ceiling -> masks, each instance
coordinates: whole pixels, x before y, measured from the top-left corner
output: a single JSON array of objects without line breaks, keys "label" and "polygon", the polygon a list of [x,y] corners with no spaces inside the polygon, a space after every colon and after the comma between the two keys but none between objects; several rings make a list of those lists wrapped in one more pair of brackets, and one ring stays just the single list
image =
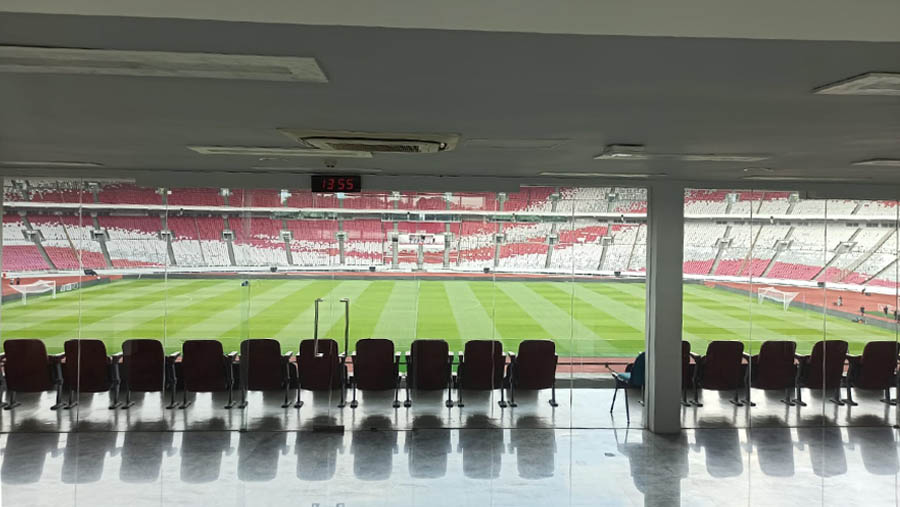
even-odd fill
[{"label": "ceiling", "polygon": [[[65,160],[103,163],[105,175],[132,175],[158,171],[287,173],[326,169],[322,158],[261,159],[257,157],[203,156],[187,149],[188,145],[298,146],[276,128],[455,133],[462,137],[456,151],[433,154],[376,154],[372,159],[336,159],[337,169],[375,171],[382,175],[460,176],[514,178],[538,182],[540,172],[654,173],[666,180],[735,181],[758,173],[744,168],[763,165],[774,170],[763,175],[850,178],[873,184],[900,184],[900,168],[851,167],[853,160],[900,157],[900,97],[813,96],[813,88],[869,71],[900,72],[900,42],[857,42],[549,34],[453,30],[352,27],[142,18],[0,13],[0,45],[13,45],[315,57],[330,82],[325,84],[174,78],[0,73],[0,160],[28,161]],[[594,161],[606,144],[639,143],[652,153],[745,153],[773,155],[767,162]],[[67,170],[69,174],[88,174],[97,170]]]}]

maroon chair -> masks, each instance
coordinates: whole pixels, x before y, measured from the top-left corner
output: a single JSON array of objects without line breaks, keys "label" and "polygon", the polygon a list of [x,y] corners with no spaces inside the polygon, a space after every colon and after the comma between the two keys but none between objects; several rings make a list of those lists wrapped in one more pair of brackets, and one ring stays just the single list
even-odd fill
[{"label": "maroon chair", "polygon": [[68,403],[62,408],[69,409],[79,404],[73,398],[76,390],[80,393],[99,393],[113,391],[113,401],[108,408],[113,409],[118,407],[119,382],[117,366],[119,359],[118,355],[114,358],[108,355],[103,341],[95,339],[74,339],[64,342],[64,356],[62,366],[63,382],[64,388],[68,388]]},{"label": "maroon chair", "polygon": [[30,393],[56,390],[56,402],[50,409],[55,410],[61,406],[62,373],[59,365],[64,354],[48,355],[44,343],[37,339],[6,339],[3,344],[4,353],[0,358],[0,363],[3,369],[5,388],[7,392],[7,402],[1,406],[6,410],[10,410],[20,405],[16,400],[16,392],[22,392]]},{"label": "maroon chair", "polygon": [[501,399],[498,403],[500,407],[506,407],[503,388],[503,381],[506,359],[503,353],[501,341],[492,340],[471,340],[465,343],[464,351],[459,353],[459,363],[457,371],[458,384],[457,389],[458,397],[457,406],[463,407],[462,390],[488,390],[501,389]]},{"label": "maroon chair", "polygon": [[273,339],[249,339],[241,342],[239,361],[239,377],[241,386],[242,400],[238,407],[243,408],[247,406],[247,390],[266,391],[284,390],[284,401],[281,408],[290,407],[289,396],[292,364],[290,360],[293,355],[292,351],[282,355],[280,343]]},{"label": "maroon chair", "polygon": [[802,401],[801,388],[815,389],[835,392],[830,401],[839,405],[845,404],[839,397],[839,390],[841,385],[848,348],[848,342],[841,340],[827,340],[818,342],[813,346],[811,355],[797,355],[799,370],[795,404],[806,407],[806,403]]},{"label": "maroon chair", "polygon": [[394,353],[394,345],[392,341],[385,339],[375,339],[369,338],[357,341],[356,350],[352,355],[353,373],[352,377],[353,395],[350,407],[355,408],[359,405],[356,396],[356,390],[394,390],[394,400],[392,406],[397,409],[400,405],[398,392],[400,383],[399,372],[400,353]]},{"label": "maroon chair", "polygon": [[737,406],[744,406],[739,397],[739,393],[744,381],[742,368],[743,350],[743,343],[738,341],[713,341],[708,344],[706,354],[702,356],[691,354],[696,364],[696,373],[694,385],[694,404],[699,407],[703,405],[699,402],[698,393],[700,389],[720,391],[734,391],[734,397],[730,402]]},{"label": "maroon chair", "polygon": [[166,357],[161,341],[151,339],[131,339],[122,343],[122,351],[120,375],[126,393],[126,400],[122,408],[127,409],[135,404],[131,400],[131,392],[163,392],[170,387],[171,397],[166,409],[174,409],[177,405],[175,400],[176,392],[175,361],[180,355],[180,351]]},{"label": "maroon chair", "polygon": [[234,406],[233,395],[233,372],[232,368],[236,352],[225,355],[221,343],[216,340],[188,340],[183,343],[182,374],[184,383],[182,409],[187,408],[192,403],[187,400],[187,392],[228,392],[228,403],[224,408],[229,409]]},{"label": "maroon chair", "polygon": [[558,356],[555,351],[555,343],[551,340],[524,340],[519,345],[517,355],[511,352],[508,354],[510,361],[507,373],[510,392],[509,406],[513,407],[518,406],[515,402],[515,389],[521,389],[532,390],[551,389],[551,397],[549,404],[553,407],[557,407],[555,392],[556,371],[558,360]]},{"label": "maroon chair", "polygon": [[687,391],[694,386],[695,368],[696,365],[691,363],[691,344],[687,341],[682,341],[682,378],[681,387],[682,395],[681,402],[682,406],[690,406],[693,404],[687,400]]},{"label": "maroon chair", "polygon": [[761,344],[757,355],[745,355],[749,366],[749,380],[747,389],[746,402],[751,406],[756,406],[750,399],[750,388],[765,390],[782,390],[786,393],[781,402],[791,406],[795,405],[791,398],[791,391],[796,388],[797,378],[797,368],[795,361],[796,343],[792,341],[766,341]]},{"label": "maroon chair", "polygon": [[862,355],[848,355],[849,367],[847,375],[846,389],[847,397],[844,401],[853,407],[858,404],[853,400],[851,388],[867,390],[884,390],[884,398],[880,401],[892,405],[897,404],[896,400],[892,400],[890,394],[890,388],[897,386],[898,379],[897,370],[898,356],[900,356],[900,344],[894,341],[872,341],[865,345]]},{"label": "maroon chair", "polygon": [[420,339],[412,342],[410,351],[405,354],[407,367],[406,384],[406,399],[404,403],[404,407],[410,407],[412,403],[409,394],[410,389],[417,390],[438,390],[447,389],[449,394],[444,406],[449,408],[453,406],[452,395],[452,371],[453,355],[449,350],[449,344],[443,340],[426,340]]},{"label": "maroon chair", "polygon": [[297,400],[293,407],[298,408],[304,406],[300,398],[302,390],[321,391],[340,389],[341,393],[341,400],[338,407],[343,407],[345,403],[345,388],[347,381],[347,371],[345,363],[345,355],[338,352],[338,343],[331,339],[318,339],[318,358],[314,349],[314,340],[308,339],[300,341],[296,362],[298,373],[298,381]]}]

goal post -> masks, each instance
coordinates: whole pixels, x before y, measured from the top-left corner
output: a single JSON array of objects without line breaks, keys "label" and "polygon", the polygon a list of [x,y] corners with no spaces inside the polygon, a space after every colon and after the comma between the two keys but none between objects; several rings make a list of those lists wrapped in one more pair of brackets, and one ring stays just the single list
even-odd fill
[{"label": "goal post", "polygon": [[787,310],[792,302],[799,293],[782,291],[773,287],[762,287],[757,291],[758,301],[760,304],[767,300],[782,304],[784,310]]},{"label": "goal post", "polygon": [[23,304],[27,304],[27,298],[28,294],[39,294],[51,292],[53,299],[56,295],[56,282],[52,280],[39,280],[30,284],[18,285],[10,285],[11,288],[21,294]]}]

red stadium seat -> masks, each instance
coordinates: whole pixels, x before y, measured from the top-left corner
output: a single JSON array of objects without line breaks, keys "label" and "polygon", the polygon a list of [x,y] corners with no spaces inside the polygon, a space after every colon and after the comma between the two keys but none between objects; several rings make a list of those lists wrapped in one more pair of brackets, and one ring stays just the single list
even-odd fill
[{"label": "red stadium seat", "polygon": [[39,339],[8,339],[3,342],[4,353],[0,358],[2,364],[7,401],[3,406],[7,411],[21,404],[16,401],[16,392],[39,392],[53,390],[57,390],[56,403],[50,408],[54,410],[61,406],[62,373],[60,367],[61,354],[51,356],[47,354],[45,344]]},{"label": "red stadium seat", "polygon": [[749,382],[746,402],[754,406],[750,399],[749,388],[754,388],[764,390],[786,390],[786,396],[781,401],[786,404],[793,406],[795,404],[790,397],[791,391],[796,385],[797,368],[795,361],[796,342],[790,341],[765,341],[760,347],[758,354],[754,355],[745,355],[749,365]]},{"label": "red stadium seat", "polygon": [[826,391],[833,390],[834,394],[831,400],[834,404],[845,405],[839,397],[839,390],[844,371],[848,347],[848,342],[841,340],[818,341],[813,347],[811,355],[800,355],[796,356],[799,362],[799,372],[795,403],[801,406],[806,406],[801,397],[801,388],[817,389]]},{"label": "red stadium seat", "polygon": [[844,401],[849,404],[854,406],[858,404],[853,400],[851,388],[867,390],[884,390],[884,397],[881,401],[890,404],[896,404],[896,400],[891,400],[889,388],[897,386],[897,373],[898,355],[900,355],[900,345],[895,341],[873,341],[865,345],[862,355],[848,355],[849,365],[846,387],[847,397]]},{"label": "red stadium seat", "polygon": [[383,390],[394,389],[394,400],[393,405],[396,409],[400,404],[398,399],[399,377],[399,367],[400,353],[395,354],[393,342],[386,339],[374,339],[370,338],[359,340],[356,344],[356,352],[352,354],[353,374],[352,378],[353,396],[350,406],[355,409],[358,405],[356,398],[356,390]]},{"label": "red stadium seat", "polygon": [[407,407],[412,405],[409,394],[410,389],[419,390],[440,390],[446,388],[448,392],[448,397],[444,405],[449,408],[453,406],[451,393],[452,385],[452,371],[453,355],[449,350],[449,344],[443,340],[414,340],[411,345],[411,350],[406,353],[407,374],[406,379],[406,400],[403,405]]},{"label": "red stadium seat", "polygon": [[64,408],[69,409],[77,405],[73,400],[76,389],[79,393],[99,393],[113,390],[113,400],[109,408],[114,409],[119,406],[118,397],[119,383],[117,366],[118,358],[114,359],[108,355],[103,341],[95,339],[76,339],[65,341],[64,346],[65,355],[63,359],[62,370],[64,388],[68,388],[70,398]]},{"label": "red stadium seat", "polygon": [[734,397],[730,402],[737,406],[744,406],[739,399],[739,391],[743,384],[744,378],[742,369],[743,343],[738,341],[713,341],[708,344],[706,353],[703,357],[692,353],[696,363],[697,372],[695,377],[694,396],[694,405],[702,406],[698,398],[699,389],[722,391],[734,390]]},{"label": "red stadium seat", "polygon": [[248,390],[265,391],[284,390],[284,401],[281,408],[290,407],[289,396],[292,363],[290,362],[293,352],[282,354],[280,344],[276,339],[250,339],[242,341],[239,359],[240,385],[243,399],[238,407],[243,408],[247,405],[246,396]]},{"label": "red stadium seat", "polygon": [[510,364],[508,370],[508,375],[510,391],[510,406],[515,407],[515,389],[521,389],[532,390],[551,389],[552,394],[549,402],[552,407],[558,406],[556,401],[555,390],[556,371],[558,360],[558,356],[555,351],[555,343],[551,340],[524,340],[519,345],[518,354],[509,353]]},{"label": "red stadium seat", "polygon": [[183,345],[182,375],[184,381],[183,402],[180,408],[185,409],[191,404],[187,399],[188,392],[228,392],[228,403],[224,408],[229,409],[233,407],[233,372],[232,367],[236,353],[233,352],[226,356],[223,351],[222,344],[216,340],[186,340]]},{"label": "red stadium seat", "polygon": [[120,372],[126,393],[126,400],[123,408],[132,407],[131,395],[132,391],[143,392],[164,392],[168,386],[171,390],[170,404],[165,408],[171,409],[177,407],[175,399],[176,383],[174,364],[180,353],[176,353],[166,357],[162,345],[158,340],[148,339],[133,339],[124,341],[122,348],[122,355]]},{"label": "red stadium seat", "polygon": [[459,353],[459,364],[457,372],[458,380],[458,398],[457,405],[463,408],[462,390],[488,390],[501,389],[501,400],[497,403],[502,407],[506,406],[503,389],[503,381],[506,359],[503,353],[501,341],[493,340],[471,340],[466,342],[464,351]]},{"label": "red stadium seat", "polygon": [[308,339],[300,342],[297,357],[298,379],[298,390],[295,408],[300,408],[303,404],[300,398],[301,390],[322,391],[337,389],[341,389],[341,401],[339,407],[344,407],[344,394],[347,378],[347,371],[344,362],[344,355],[338,353],[338,343],[331,339],[322,339],[318,340],[319,357],[317,357],[314,348],[314,340]]}]

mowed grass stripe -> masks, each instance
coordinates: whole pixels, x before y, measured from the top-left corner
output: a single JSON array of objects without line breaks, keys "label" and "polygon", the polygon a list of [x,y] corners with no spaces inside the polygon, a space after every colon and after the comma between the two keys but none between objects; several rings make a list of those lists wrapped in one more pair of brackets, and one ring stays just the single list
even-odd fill
[{"label": "mowed grass stripe", "polygon": [[437,338],[447,340],[452,343],[458,342],[461,338],[456,317],[451,306],[450,299],[444,282],[421,283],[418,300],[418,310],[416,332],[416,338]]},{"label": "mowed grass stripe", "polygon": [[[109,308],[112,304],[120,308],[124,305],[155,300],[155,296],[169,289],[160,280],[141,284],[125,283],[123,288],[114,283],[110,286],[96,286],[85,289],[79,296],[79,290],[58,294],[56,299],[42,298],[39,304],[22,305],[18,302],[4,305],[3,312],[3,326],[5,331],[26,331],[33,328],[43,328],[57,321],[63,321],[74,318],[77,322],[78,314],[97,309]],[[107,290],[98,293],[100,287]]]},{"label": "mowed grass stripe", "polygon": [[[320,293],[322,286],[329,286],[328,282],[304,280],[292,281],[274,281],[264,280],[265,284],[275,283],[280,284],[279,292],[266,294],[267,297],[256,300],[255,287],[251,284],[250,295],[250,310],[252,314],[246,327],[249,333],[248,338],[270,338],[282,327],[285,322],[293,318],[300,308],[304,308],[310,304],[311,294]],[[242,333],[245,323],[241,322],[218,336],[223,337],[233,337],[238,336],[243,338]],[[245,313],[241,310],[242,319]]]},{"label": "mowed grass stripe", "polygon": [[460,337],[459,343],[451,343],[451,350],[462,350],[462,343],[467,340],[478,339],[503,339],[501,333],[497,330],[491,317],[473,291],[469,281],[445,281],[444,286]]},{"label": "mowed grass stripe", "polygon": [[[148,314],[154,316],[158,314],[165,304],[165,295],[179,294],[185,292],[195,292],[215,284],[215,282],[202,281],[184,285],[168,286],[161,282],[153,290],[141,291],[130,297],[118,298],[99,304],[93,299],[85,299],[91,303],[85,304],[73,314],[66,314],[55,319],[44,320],[22,329],[13,329],[6,332],[7,337],[62,339],[76,338],[80,329],[82,337],[104,337],[108,335],[113,339],[116,332],[132,329],[136,319]],[[152,337],[162,337],[161,329]]]},{"label": "mowed grass stripe", "polygon": [[503,337],[505,343],[511,340],[521,340],[525,338],[546,339],[552,338],[550,333],[545,329],[499,287],[502,284],[515,284],[519,282],[502,282],[488,283],[474,282],[469,286],[488,314],[494,316],[494,324]]},{"label": "mowed grass stripe", "polygon": [[[319,325],[320,338],[324,337],[322,333],[331,328],[337,321],[343,321],[344,311],[343,305],[338,301],[344,297],[349,297],[352,303],[372,282],[357,280],[338,281],[334,280],[328,280],[326,285],[319,286],[319,294],[311,293],[308,304],[303,310],[295,314],[294,318],[288,321],[274,336],[281,343],[293,349],[299,345],[300,340],[314,337],[314,318],[315,314],[314,299],[319,296],[325,300],[320,305]],[[351,313],[351,321],[354,314]]]},{"label": "mowed grass stripe", "polygon": [[[248,302],[248,288],[240,286],[240,280],[231,280],[232,287],[224,290],[221,295],[201,302],[199,306],[193,305],[188,309],[180,310],[174,315],[170,313],[167,329],[167,340],[204,339],[239,339],[239,333],[234,335],[225,335],[230,328],[240,327],[247,311],[244,307]],[[260,303],[264,294],[283,286],[280,284],[262,284],[256,287],[248,287],[252,292],[249,297],[254,299],[259,298]],[[253,312],[253,305],[251,301],[249,310]]]},{"label": "mowed grass stripe", "polygon": [[416,336],[416,323],[418,308],[419,281],[410,281],[402,280],[396,282],[385,303],[384,308],[373,331],[373,338],[385,338],[393,340],[395,345],[395,350],[405,350]]},{"label": "mowed grass stripe", "polygon": [[[393,290],[395,282],[388,280],[377,280],[372,282],[355,298],[350,300],[350,321],[349,334],[351,343],[355,343],[359,339],[373,336],[376,326],[382,315],[387,300]],[[343,348],[345,321],[342,313],[340,318],[328,329],[324,336],[339,341]],[[338,311],[345,312],[343,304],[339,305]]]},{"label": "mowed grass stripe", "polygon": [[525,287],[535,292],[574,320],[572,338],[565,349],[568,355],[614,355],[630,353],[636,344],[644,344],[644,337],[641,331],[628,324],[617,319],[600,307],[594,305],[574,293],[576,288],[573,284],[550,283],[526,283]]}]

